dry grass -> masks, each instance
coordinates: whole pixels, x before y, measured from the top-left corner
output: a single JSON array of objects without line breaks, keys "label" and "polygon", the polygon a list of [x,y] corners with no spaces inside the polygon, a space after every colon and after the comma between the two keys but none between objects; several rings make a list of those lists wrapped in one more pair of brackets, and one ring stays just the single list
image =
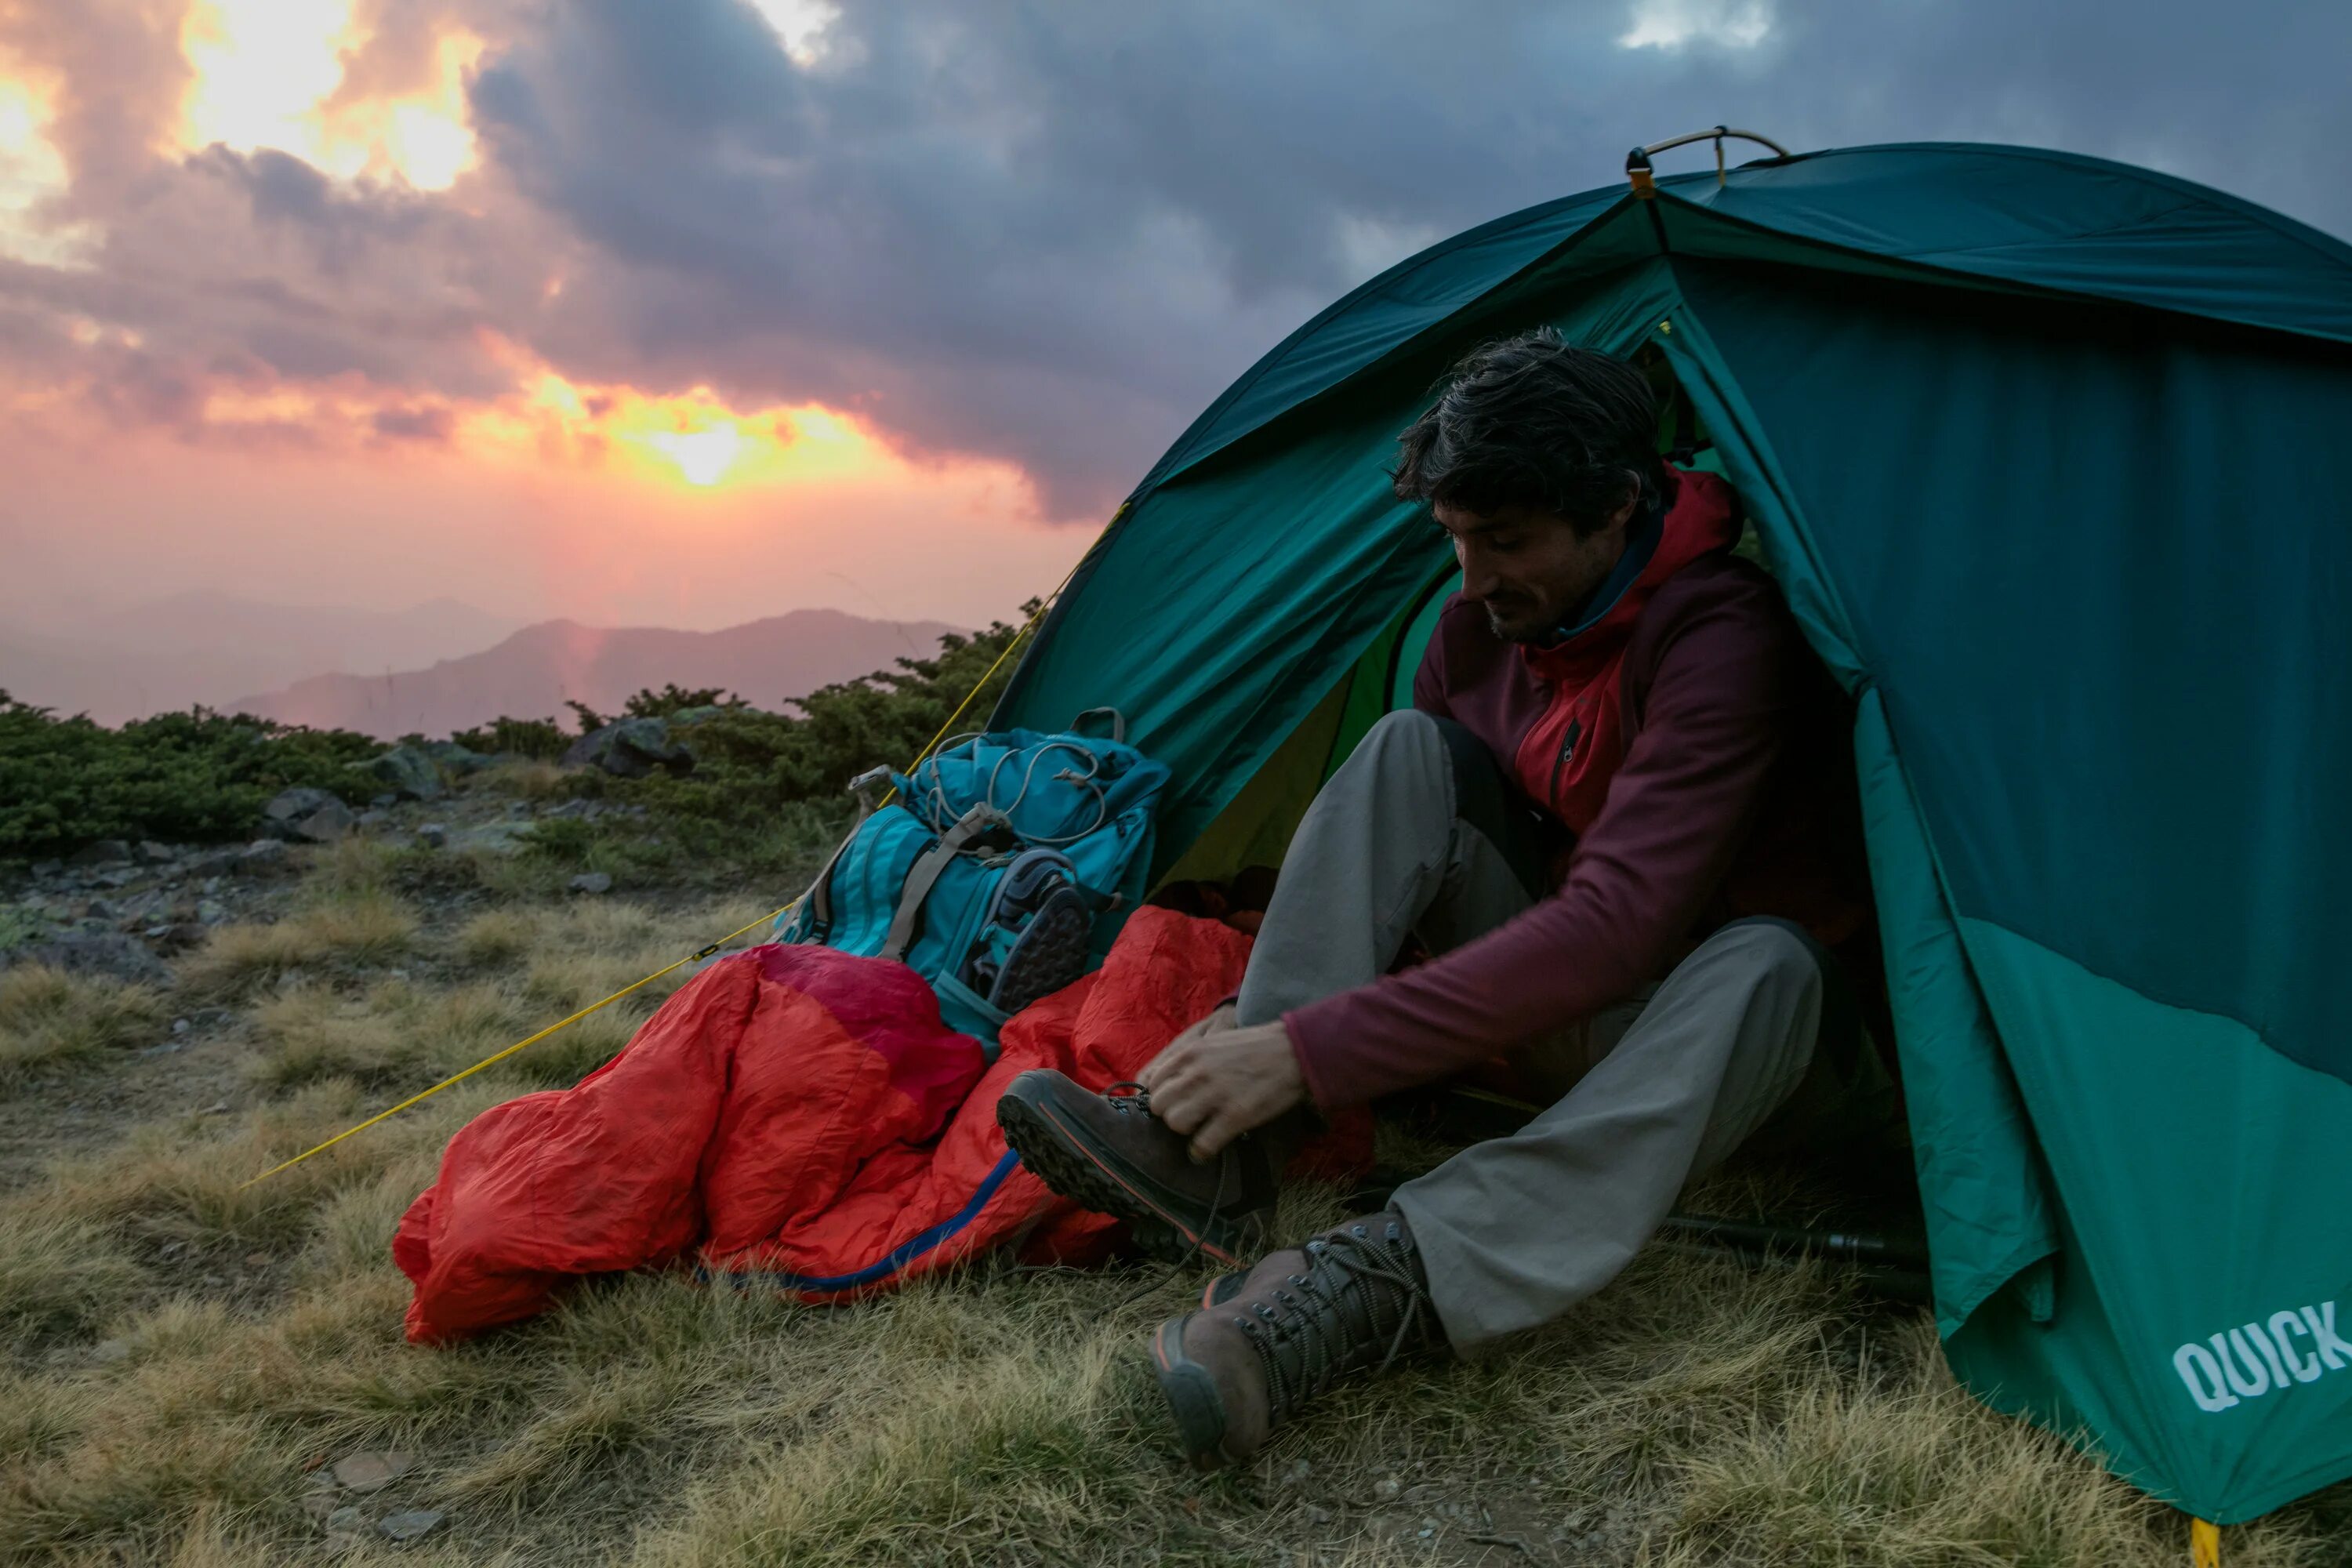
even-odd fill
[{"label": "dry grass", "polygon": [[400,854],[377,839],[351,837],[310,851],[303,890],[313,903],[390,892]]},{"label": "dry grass", "polygon": [[[1515,1517],[1589,1523],[1562,1561],[1931,1564],[2155,1563],[2178,1556],[2178,1523],[2051,1439],[1986,1412],[1948,1387],[1929,1339],[1914,1327],[1890,1332],[1859,1363],[1844,1353],[1871,1320],[1826,1279],[1654,1258],[1580,1318],[1498,1363],[1420,1366],[1345,1393],[1243,1475],[1199,1480],[1169,1454],[1136,1344],[1185,1287],[1119,1307],[1133,1279],[980,1271],[862,1308],[824,1312],[650,1276],[583,1289],[553,1318],[457,1352],[415,1352],[395,1338],[404,1289],[380,1251],[430,1152],[310,1183],[296,1287],[259,1317],[175,1298],[130,1320],[122,1362],[55,1381],[4,1428],[17,1478],[0,1503],[0,1550],[26,1556],[104,1549],[151,1561],[228,1531],[255,1561],[302,1555],[317,1533],[299,1510],[305,1459],[376,1446],[413,1448],[425,1461],[372,1511],[415,1500],[447,1510],[458,1524],[441,1550],[452,1561],[834,1563],[1266,1561],[1278,1547],[1364,1563],[1466,1560],[1482,1547],[1453,1515],[1432,1542],[1414,1527],[1443,1505],[1420,1498],[1401,1510],[1374,1500],[1385,1477]],[[2232,1539],[2233,1564],[2318,1564],[2325,1543],[2289,1524]]]},{"label": "dry grass", "polygon": [[256,1186],[243,1185],[249,1177],[325,1139],[376,1108],[347,1079],[310,1087],[241,1117],[187,1116],[135,1129],[117,1148],[58,1162],[45,1184],[17,1197],[6,1211],[98,1224],[123,1239],[142,1243],[176,1242],[203,1250],[288,1245],[308,1237],[320,1205],[356,1182],[374,1179],[395,1161],[428,1180],[437,1146],[465,1116],[510,1093],[486,1085],[468,1094],[456,1092],[411,1119],[385,1124],[378,1135],[352,1140]]},{"label": "dry grass", "polygon": [[472,968],[492,968],[507,966],[532,950],[541,941],[545,919],[539,911],[509,908],[488,910],[468,921],[453,942],[453,955],[460,962]]},{"label": "dry grass", "polygon": [[89,1222],[33,1212],[0,1213],[0,1337],[27,1342],[91,1329],[120,1308],[142,1281],[142,1272],[115,1237]]},{"label": "dry grass", "polygon": [[0,1093],[16,1089],[28,1074],[45,1066],[91,1058],[124,1047],[152,1043],[167,1017],[161,997],[147,988],[69,974],[46,965],[25,963],[0,972]]},{"label": "dry grass", "polygon": [[[575,901],[562,906],[491,910],[471,921],[448,942],[446,957],[465,976],[436,987],[390,977],[362,985],[297,984],[257,1004],[254,1026],[265,1047],[250,1065],[255,1079],[276,1089],[344,1078],[372,1088],[418,1089],[470,1065],[548,1024],[600,1000],[677,960],[707,934],[730,929],[747,917],[729,906],[661,916],[632,905]],[[621,1049],[638,1024],[688,977],[684,970],[668,974],[491,1070],[507,1083],[560,1087],[574,1082]]]},{"label": "dry grass", "polygon": [[226,925],[214,929],[205,944],[186,964],[183,983],[195,995],[242,996],[303,969],[342,962],[374,963],[409,952],[418,931],[416,915],[400,898],[378,887],[324,896],[269,925]]},{"label": "dry grass", "polygon": [[579,775],[550,760],[523,760],[499,763],[481,773],[471,786],[477,791],[499,794],[537,802],[566,799],[579,794]]},{"label": "dry grass", "polygon": [[[546,1319],[448,1351],[417,1351],[399,1338],[407,1287],[387,1259],[389,1236],[458,1124],[519,1089],[571,1080],[621,1041],[633,1013],[543,1047],[256,1187],[247,1176],[750,916],[719,908],[661,919],[618,901],[499,908],[443,936],[418,930],[357,856],[322,860],[275,957],[206,973],[292,978],[250,1008],[251,1073],[271,1098],[245,1115],[178,1117],[131,1130],[119,1145],[67,1158],[0,1204],[0,1562],[218,1564],[316,1561],[326,1545],[306,1467],[366,1447],[413,1451],[417,1468],[361,1505],[368,1521],[402,1507],[446,1510],[443,1531],[404,1550],[366,1534],[341,1561],[694,1565],[1085,1563],[1760,1564],[2081,1568],[2184,1560],[2182,1523],[2050,1436],[1990,1413],[1953,1386],[1923,1318],[1862,1300],[1837,1276],[1646,1253],[1619,1284],[1547,1333],[1475,1364],[1423,1362],[1340,1392],[1243,1472],[1202,1479],[1176,1458],[1139,1346],[1198,1286],[1178,1278],[1129,1302],[1141,1276],[981,1267],[864,1306],[822,1310],[652,1274],[587,1283]],[[2344,1557],[2323,1503],[2229,1534],[2231,1568],[2319,1568]],[[330,913],[397,924],[398,945],[326,941]],[[1289,1194],[1285,1228],[1307,1229],[1337,1213],[1334,1194]]]}]

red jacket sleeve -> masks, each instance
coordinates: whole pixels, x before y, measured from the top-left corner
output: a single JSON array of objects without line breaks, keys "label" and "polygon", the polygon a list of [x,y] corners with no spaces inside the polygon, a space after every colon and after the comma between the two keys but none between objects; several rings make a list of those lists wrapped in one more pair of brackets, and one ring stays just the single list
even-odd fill
[{"label": "red jacket sleeve", "polygon": [[[1286,1014],[1285,1021],[1312,1098],[1327,1110],[1438,1079],[1576,1023],[1662,975],[1725,876],[1747,835],[1782,745],[1796,692],[1794,633],[1764,583],[1712,584],[1667,624],[1658,644],[1637,731],[1595,822],[1578,844],[1559,889],[1497,930],[1420,966]],[[1647,650],[1629,649],[1628,688],[1641,690],[1635,661]]]}]

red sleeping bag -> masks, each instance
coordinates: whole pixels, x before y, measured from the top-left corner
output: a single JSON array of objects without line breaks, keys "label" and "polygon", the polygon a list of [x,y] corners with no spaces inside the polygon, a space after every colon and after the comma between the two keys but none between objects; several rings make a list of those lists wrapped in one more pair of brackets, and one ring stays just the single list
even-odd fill
[{"label": "red sleeping bag", "polygon": [[[1115,1222],[1058,1200],[1007,1149],[992,1113],[1004,1082],[1028,1068],[1055,1067],[1094,1089],[1130,1078],[1171,1037],[1238,988],[1251,939],[1221,924],[1149,906],[1132,915],[1100,970],[1025,1010],[1004,1026],[992,1067],[973,1038],[944,1027],[932,992],[905,965],[807,946],[767,945],[716,962],[669,999],[619,1055],[571,1089],[530,1094],[485,1111],[450,1141],[436,1182],[406,1211],[393,1244],[394,1258],[415,1286],[405,1331],[412,1342],[446,1342],[539,1313],[570,1277],[696,1261],[716,1274],[748,1275],[811,1300],[836,1300],[889,1286],[1010,1242],[1034,1259],[1082,1260],[1108,1247]],[[1370,1121],[1358,1118],[1320,1155],[1327,1169],[1369,1163]]]}]

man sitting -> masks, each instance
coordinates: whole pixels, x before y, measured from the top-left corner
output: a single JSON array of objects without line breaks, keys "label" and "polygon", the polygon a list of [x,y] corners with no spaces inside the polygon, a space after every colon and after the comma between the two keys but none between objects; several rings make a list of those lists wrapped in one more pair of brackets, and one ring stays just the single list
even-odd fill
[{"label": "man sitting", "polygon": [[[1051,1071],[1022,1074],[998,1108],[1012,1146],[1055,1191],[1173,1244],[1239,1264],[1267,1215],[1287,1157],[1322,1112],[1442,1079],[1502,1058],[1549,1108],[1517,1133],[1476,1143],[1395,1192],[1390,1205],[1216,1280],[1197,1310],[1160,1326],[1151,1351],[1183,1443],[1198,1464],[1243,1459],[1332,1378],[1439,1340],[1461,1353],[1550,1321],[1612,1279],[1661,1223],[1681,1188],[1797,1099],[1865,1068],[1854,1005],[1828,947],[1873,936],[1854,827],[1850,745],[1840,700],[1765,572],[1732,554],[1741,523],[1727,485],[1660,461],[1654,392],[1636,367],[1539,332],[1480,350],[1401,439],[1395,493],[1429,505],[1463,568],[1415,679],[1414,708],[1384,718],[1320,791],[1291,843],[1238,997],[1173,1040],[1141,1073],[1140,1092],[1095,1096]],[[1391,973],[1410,939],[1433,957]]]}]

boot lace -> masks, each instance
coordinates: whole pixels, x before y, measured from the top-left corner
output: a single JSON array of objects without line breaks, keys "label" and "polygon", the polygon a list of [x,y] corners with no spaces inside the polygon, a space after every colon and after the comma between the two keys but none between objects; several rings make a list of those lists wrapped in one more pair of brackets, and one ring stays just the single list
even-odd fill
[{"label": "boot lace", "polygon": [[1306,1243],[1307,1267],[1234,1315],[1265,1369],[1271,1416],[1279,1423],[1340,1377],[1375,1361],[1383,1371],[1401,1354],[1433,1340],[1436,1331],[1434,1312],[1411,1243],[1396,1221],[1355,1223]]},{"label": "boot lace", "polygon": [[[1200,1254],[1208,1227],[1205,1224],[1181,1258],[1148,1278],[1118,1304],[1120,1310],[1139,1300],[1191,1265]],[[1150,1115],[1150,1092],[1146,1087],[1130,1079],[1110,1084],[1103,1098],[1119,1113]],[[1228,1150],[1219,1156],[1217,1177],[1209,1206],[1209,1219],[1212,1223],[1222,1215],[1228,1175],[1232,1168],[1233,1153]]]}]

